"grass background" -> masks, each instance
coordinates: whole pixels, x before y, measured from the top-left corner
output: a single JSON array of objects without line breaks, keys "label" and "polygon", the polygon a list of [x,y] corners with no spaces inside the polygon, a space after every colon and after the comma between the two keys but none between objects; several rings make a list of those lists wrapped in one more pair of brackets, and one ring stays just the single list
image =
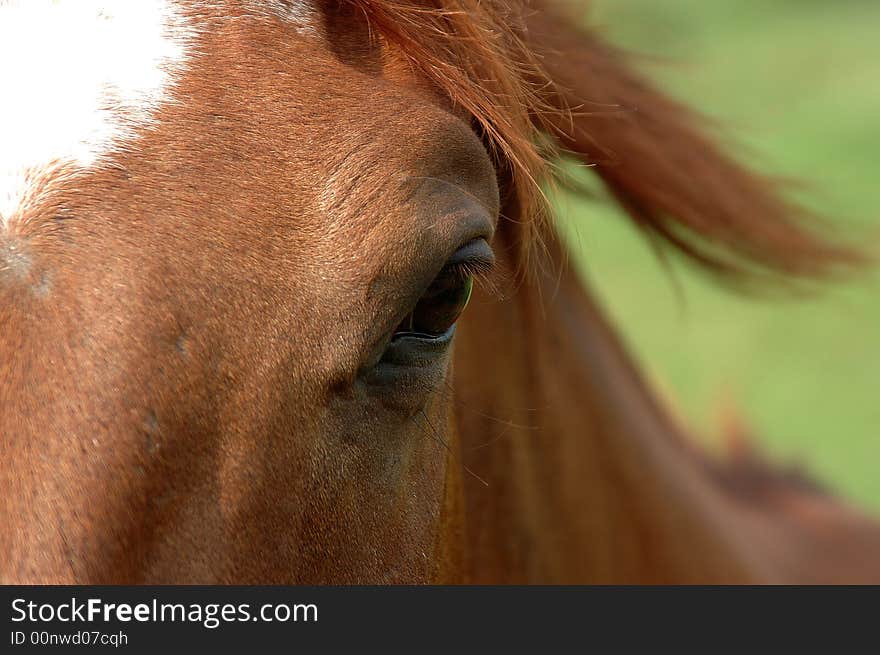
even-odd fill
[{"label": "grass background", "polygon": [[[758,433],[764,449],[777,459],[798,462],[844,496],[880,511],[880,275],[875,273],[836,285],[812,300],[745,299],[718,288],[685,265],[675,266],[675,283],[621,216],[605,203],[562,196],[557,200],[564,230],[575,250],[574,260],[586,273],[652,381],[712,448],[719,445],[718,412],[727,401],[736,404]],[[800,201],[840,222],[843,233],[877,244],[880,228],[880,2],[869,0],[595,0],[586,19],[626,48],[653,56],[642,66],[660,85],[724,124],[724,137],[739,145],[732,151],[753,167],[807,181],[809,188],[798,192]]]}]

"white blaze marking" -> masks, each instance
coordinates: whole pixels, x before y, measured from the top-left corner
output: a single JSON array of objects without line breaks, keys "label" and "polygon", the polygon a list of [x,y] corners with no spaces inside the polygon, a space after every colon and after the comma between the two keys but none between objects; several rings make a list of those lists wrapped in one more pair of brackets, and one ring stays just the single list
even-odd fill
[{"label": "white blaze marking", "polygon": [[106,155],[130,142],[142,128],[150,125],[154,110],[168,99],[173,73],[184,65],[192,33],[180,9],[172,0],[0,0],[0,228],[6,226],[33,201],[34,182],[56,170],[86,169],[100,164]]}]

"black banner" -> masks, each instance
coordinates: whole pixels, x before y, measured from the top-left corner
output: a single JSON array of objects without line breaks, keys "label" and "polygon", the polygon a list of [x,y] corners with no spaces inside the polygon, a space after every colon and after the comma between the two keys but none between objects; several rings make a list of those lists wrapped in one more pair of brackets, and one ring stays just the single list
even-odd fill
[{"label": "black banner", "polygon": [[486,650],[491,653],[507,647],[584,652],[599,646],[618,648],[692,644],[708,649],[736,643],[762,651],[769,635],[781,636],[788,646],[801,642],[835,648],[858,643],[858,634],[870,635],[876,624],[880,595],[879,588],[788,588],[460,587],[33,587],[1,587],[5,627],[0,652],[77,649],[122,650],[129,652],[202,652],[206,649],[266,652],[358,650],[413,651],[442,648],[454,653]]}]

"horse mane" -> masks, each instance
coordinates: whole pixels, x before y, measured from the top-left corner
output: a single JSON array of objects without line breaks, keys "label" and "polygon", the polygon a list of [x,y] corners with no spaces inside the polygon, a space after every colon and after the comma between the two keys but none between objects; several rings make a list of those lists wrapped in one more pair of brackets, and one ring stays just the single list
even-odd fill
[{"label": "horse mane", "polygon": [[562,149],[592,168],[638,228],[655,243],[667,246],[725,281],[745,281],[775,273],[791,277],[820,278],[865,262],[865,257],[855,249],[828,239],[823,224],[784,198],[774,184],[729,158],[709,138],[699,117],[652,86],[635,72],[625,54],[603,42],[596,33],[574,27],[581,21],[542,0],[344,0],[358,6],[379,36],[396,45],[415,67],[457,105],[469,112],[492,153],[503,179],[508,179],[507,227],[516,231],[515,243],[524,266],[532,246],[541,243],[549,212],[542,187],[554,178],[554,158]]},{"label": "horse mane", "polygon": [[726,448],[723,458],[708,456],[704,449],[691,448],[702,463],[704,467],[720,486],[733,496],[746,500],[767,500],[782,494],[793,493],[817,497],[834,498],[834,492],[797,463],[782,465],[769,459],[754,446],[762,441],[753,428],[739,411],[732,406],[726,406],[721,416],[720,425]]}]

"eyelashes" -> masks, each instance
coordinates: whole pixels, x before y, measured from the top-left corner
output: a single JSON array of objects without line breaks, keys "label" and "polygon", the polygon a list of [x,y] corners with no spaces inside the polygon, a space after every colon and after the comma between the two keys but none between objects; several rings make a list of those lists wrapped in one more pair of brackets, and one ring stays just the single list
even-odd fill
[{"label": "eyelashes", "polygon": [[468,244],[455,253],[423,293],[411,311],[398,326],[393,337],[411,337],[434,340],[449,337],[456,323],[465,309],[471,297],[475,279],[486,279],[493,266],[495,258],[483,239]]}]

